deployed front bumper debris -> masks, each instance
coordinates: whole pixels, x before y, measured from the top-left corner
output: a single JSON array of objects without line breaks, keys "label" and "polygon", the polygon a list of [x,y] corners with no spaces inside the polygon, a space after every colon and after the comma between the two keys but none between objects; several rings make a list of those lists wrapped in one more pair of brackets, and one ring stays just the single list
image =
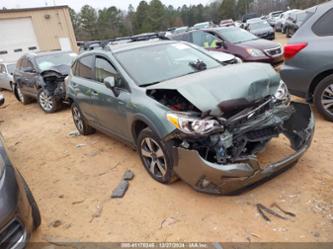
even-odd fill
[{"label": "deployed front bumper debris", "polygon": [[[251,153],[246,156],[243,154],[237,158],[233,158],[230,164],[230,160],[225,163],[219,163],[205,160],[198,150],[186,148],[179,146],[174,146],[174,155],[177,160],[174,169],[175,173],[184,181],[198,191],[213,194],[230,194],[257,182],[271,177],[294,165],[298,160],[310,146],[314,131],[314,118],[310,106],[306,104],[292,102],[290,106],[294,111],[291,113],[283,113],[283,110],[261,116],[264,120],[257,119],[239,126],[239,129],[245,129],[243,135],[247,128],[253,130],[266,127],[274,125],[281,123],[279,134],[283,134],[289,139],[291,147],[295,153],[269,165],[262,166],[259,163],[255,153]],[[288,119],[281,118],[284,114]]]}]

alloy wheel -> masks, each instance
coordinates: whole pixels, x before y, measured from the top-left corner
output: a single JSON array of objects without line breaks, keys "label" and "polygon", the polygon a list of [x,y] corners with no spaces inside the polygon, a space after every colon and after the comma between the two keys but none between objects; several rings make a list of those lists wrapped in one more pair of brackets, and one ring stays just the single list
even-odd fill
[{"label": "alloy wheel", "polygon": [[150,172],[153,175],[157,177],[161,178],[165,176],[167,172],[167,168],[166,159],[163,151],[159,144],[153,139],[149,137],[147,137],[141,141],[141,154],[143,158],[144,163],[146,167]]},{"label": "alloy wheel", "polygon": [[83,123],[81,114],[79,110],[75,105],[72,109],[72,113],[74,122],[78,130],[82,132],[84,127],[83,128]]},{"label": "alloy wheel", "polygon": [[54,104],[53,101],[52,97],[47,95],[44,91],[42,91],[39,96],[39,102],[41,106],[44,110],[49,112],[50,111],[52,110]]},{"label": "alloy wheel", "polygon": [[321,103],[325,110],[331,115],[333,115],[333,84],[331,84],[327,86],[322,93],[321,98]]}]

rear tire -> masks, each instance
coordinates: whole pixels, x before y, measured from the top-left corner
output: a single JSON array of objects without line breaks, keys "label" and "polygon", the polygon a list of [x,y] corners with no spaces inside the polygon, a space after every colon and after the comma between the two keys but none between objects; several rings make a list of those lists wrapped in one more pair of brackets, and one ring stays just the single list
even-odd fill
[{"label": "rear tire", "polygon": [[314,103],[319,113],[323,115],[325,119],[326,119],[333,122],[333,75],[330,75],[320,81],[315,90],[314,95]]},{"label": "rear tire", "polygon": [[58,110],[59,110],[61,106],[61,102],[55,99],[56,98],[52,96],[48,96],[47,92],[43,89],[40,89],[37,95],[37,99],[38,103],[42,110],[46,113],[54,113]]},{"label": "rear tire", "polygon": [[81,135],[89,135],[95,133],[95,129],[89,125],[85,118],[80,110],[79,106],[75,103],[73,103],[71,107],[73,121],[77,129]]},{"label": "rear tire", "polygon": [[137,149],[142,162],[145,168],[152,178],[157,181],[163,184],[170,184],[178,179],[173,170],[174,163],[174,159],[172,153],[172,145],[169,143],[165,143],[161,141],[157,134],[153,132],[150,128],[144,128],[139,135],[137,141]]},{"label": "rear tire", "polygon": [[32,102],[32,99],[26,95],[21,92],[21,89],[18,84],[15,84],[14,89],[14,94],[17,100],[20,102],[24,105],[26,105]]}]

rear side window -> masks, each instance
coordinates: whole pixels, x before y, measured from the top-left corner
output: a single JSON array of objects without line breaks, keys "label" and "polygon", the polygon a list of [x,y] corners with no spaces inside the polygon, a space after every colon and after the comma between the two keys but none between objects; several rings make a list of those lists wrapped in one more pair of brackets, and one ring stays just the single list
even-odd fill
[{"label": "rear side window", "polygon": [[23,68],[33,68],[33,64],[26,58],[23,58],[21,62],[21,63],[20,67]]},{"label": "rear side window", "polygon": [[94,72],[93,68],[94,60],[94,56],[86,56],[79,59],[76,64],[77,64],[75,70],[75,75],[83,78],[90,79],[94,79]]},{"label": "rear side window", "polygon": [[315,24],[313,25],[312,29],[315,34],[319,36],[333,36],[333,9],[328,10],[323,16],[319,18]]}]

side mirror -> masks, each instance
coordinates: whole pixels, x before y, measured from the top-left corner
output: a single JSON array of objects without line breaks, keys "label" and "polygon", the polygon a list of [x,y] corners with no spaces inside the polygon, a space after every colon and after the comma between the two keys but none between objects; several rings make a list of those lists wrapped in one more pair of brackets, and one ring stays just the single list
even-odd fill
[{"label": "side mirror", "polygon": [[0,106],[2,106],[5,102],[5,97],[4,99],[3,95],[0,95]]},{"label": "side mirror", "polygon": [[115,79],[114,77],[108,77],[104,79],[104,83],[106,87],[112,91],[116,97],[120,94],[119,93],[116,88]]}]

